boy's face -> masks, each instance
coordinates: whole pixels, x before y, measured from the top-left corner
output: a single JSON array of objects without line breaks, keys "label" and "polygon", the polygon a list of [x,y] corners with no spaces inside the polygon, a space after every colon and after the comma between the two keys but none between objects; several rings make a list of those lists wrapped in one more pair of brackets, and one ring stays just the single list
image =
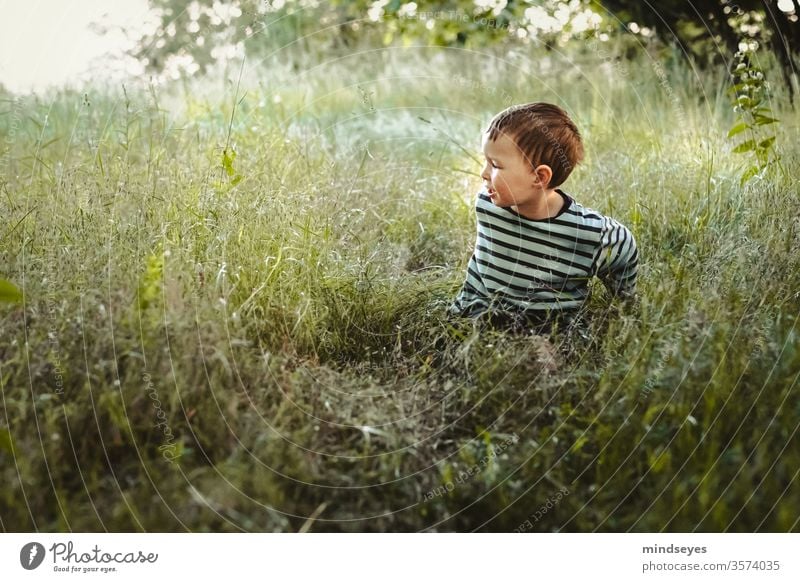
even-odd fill
[{"label": "boy's face", "polygon": [[484,132],[482,140],[482,148],[486,159],[481,176],[494,204],[501,207],[517,206],[524,205],[540,195],[543,189],[541,183],[513,139],[506,135],[502,134],[494,141],[489,140],[488,133]]}]

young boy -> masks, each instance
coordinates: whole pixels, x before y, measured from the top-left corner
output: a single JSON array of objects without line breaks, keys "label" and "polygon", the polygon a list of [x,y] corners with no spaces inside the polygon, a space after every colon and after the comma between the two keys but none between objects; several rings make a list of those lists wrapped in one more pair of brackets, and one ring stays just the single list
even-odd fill
[{"label": "young boy", "polygon": [[576,126],[562,109],[546,102],[511,106],[495,116],[483,136],[483,151],[486,161],[481,174],[484,185],[477,198],[477,239],[462,289],[449,309],[450,314],[471,317],[485,315],[492,321],[510,321],[547,322],[559,315],[569,316],[577,312],[589,295],[588,281],[594,276],[599,277],[613,295],[625,298],[635,297],[638,255],[634,237],[627,228],[615,220],[580,204],[559,188],[583,156],[582,140]]}]

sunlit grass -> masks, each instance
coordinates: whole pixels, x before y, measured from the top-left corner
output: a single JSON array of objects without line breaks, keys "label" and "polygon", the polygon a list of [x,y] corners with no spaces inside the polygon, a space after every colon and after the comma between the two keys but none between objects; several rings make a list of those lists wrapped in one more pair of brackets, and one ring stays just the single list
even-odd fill
[{"label": "sunlit grass", "polygon": [[[0,365],[4,413],[0,418],[1,514],[5,530],[300,530],[516,529],[563,486],[570,492],[535,524],[534,530],[796,530],[797,379],[800,368],[796,325],[799,281],[796,177],[781,175],[739,186],[742,164],[724,138],[733,118],[719,78],[694,79],[688,68],[668,68],[673,100],[646,58],[628,65],[628,75],[609,78],[595,57],[553,57],[549,74],[534,75],[539,57],[507,56],[506,65],[475,53],[441,50],[435,58],[411,51],[377,51],[300,73],[275,66],[204,92],[204,81],[164,88],[122,88],[5,102],[0,276],[25,289],[25,307],[1,304]],[[563,187],[582,203],[618,218],[634,230],[642,256],[639,309],[613,305],[597,285],[585,329],[556,333],[551,343],[447,319],[443,308],[459,288],[474,239],[473,197],[479,185],[477,155],[481,128],[498,109],[501,90],[519,102],[546,99],[568,107],[585,136],[588,158]],[[797,166],[797,116],[777,102],[779,150],[786,168]],[[235,150],[236,185],[222,168],[226,143]],[[444,495],[427,495],[463,472],[471,473]]]}]

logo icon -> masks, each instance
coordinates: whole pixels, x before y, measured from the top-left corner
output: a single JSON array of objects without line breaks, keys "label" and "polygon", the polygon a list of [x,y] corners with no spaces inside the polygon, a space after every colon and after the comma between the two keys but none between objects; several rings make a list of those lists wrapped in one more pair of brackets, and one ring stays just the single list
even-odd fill
[{"label": "logo icon", "polygon": [[20,562],[23,568],[27,570],[32,570],[38,567],[43,562],[45,555],[45,549],[42,544],[35,542],[30,542],[23,546],[20,552]]}]

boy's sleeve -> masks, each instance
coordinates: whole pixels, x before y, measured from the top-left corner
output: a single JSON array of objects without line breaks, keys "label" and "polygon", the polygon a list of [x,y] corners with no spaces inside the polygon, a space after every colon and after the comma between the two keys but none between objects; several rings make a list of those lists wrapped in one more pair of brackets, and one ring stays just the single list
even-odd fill
[{"label": "boy's sleeve", "polygon": [[594,261],[594,273],[604,284],[611,294],[623,298],[633,298],[636,294],[636,282],[638,270],[638,251],[634,237],[628,228],[611,218],[606,218],[601,234],[600,247]]}]

